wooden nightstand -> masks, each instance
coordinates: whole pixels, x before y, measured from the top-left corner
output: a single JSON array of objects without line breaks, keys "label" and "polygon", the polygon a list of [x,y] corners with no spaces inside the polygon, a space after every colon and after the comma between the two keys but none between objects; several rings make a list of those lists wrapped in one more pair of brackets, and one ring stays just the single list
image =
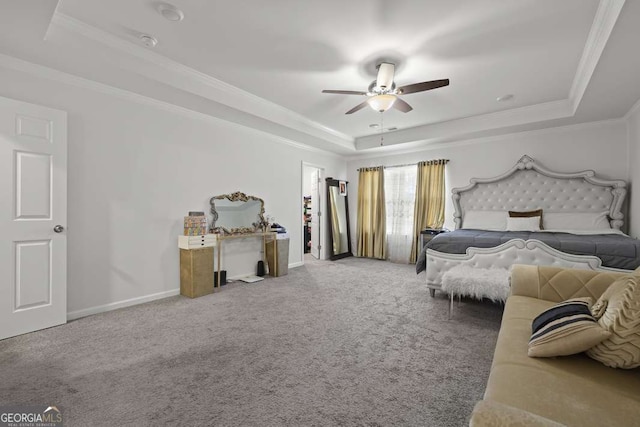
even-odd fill
[{"label": "wooden nightstand", "polygon": [[214,292],[214,246],[192,249],[180,249],[180,294],[188,297],[194,298],[209,294]]}]

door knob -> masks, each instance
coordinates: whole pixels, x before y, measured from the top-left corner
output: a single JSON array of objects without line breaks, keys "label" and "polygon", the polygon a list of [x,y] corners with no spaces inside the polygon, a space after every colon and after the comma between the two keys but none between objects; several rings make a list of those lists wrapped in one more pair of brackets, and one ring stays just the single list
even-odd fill
[{"label": "door knob", "polygon": [[53,231],[57,233],[61,233],[64,229],[65,228],[61,225],[56,225],[55,227],[54,225]]}]

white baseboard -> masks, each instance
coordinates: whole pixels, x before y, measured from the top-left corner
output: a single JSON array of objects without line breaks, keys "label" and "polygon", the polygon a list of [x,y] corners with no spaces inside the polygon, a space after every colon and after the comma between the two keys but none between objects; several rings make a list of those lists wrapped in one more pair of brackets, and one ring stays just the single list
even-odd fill
[{"label": "white baseboard", "polygon": [[67,313],[67,321],[73,320],[91,315],[110,311],[122,308],[144,303],[160,299],[178,295],[180,294],[180,288],[162,292],[111,303],[79,310]]},{"label": "white baseboard", "polygon": [[[91,315],[110,311],[122,308],[144,303],[160,299],[178,295],[180,294],[180,288],[172,290],[153,294],[107,304],[103,305],[75,311],[67,313],[67,321],[73,320]],[[241,274],[228,278],[231,280],[236,280],[254,274],[252,271],[251,273]],[[302,262],[289,263],[289,268],[296,268],[305,264]]]}]

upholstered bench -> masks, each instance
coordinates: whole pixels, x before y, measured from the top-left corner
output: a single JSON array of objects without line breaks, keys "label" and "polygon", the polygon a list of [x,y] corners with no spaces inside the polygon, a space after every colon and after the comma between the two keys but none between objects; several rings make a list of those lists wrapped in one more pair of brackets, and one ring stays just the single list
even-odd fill
[{"label": "upholstered bench", "polygon": [[502,268],[476,268],[462,265],[453,268],[442,275],[442,290],[450,294],[449,318],[451,318],[453,307],[454,296],[466,296],[478,299],[488,298],[496,302],[498,301],[505,302],[509,294],[509,282],[510,270]]}]

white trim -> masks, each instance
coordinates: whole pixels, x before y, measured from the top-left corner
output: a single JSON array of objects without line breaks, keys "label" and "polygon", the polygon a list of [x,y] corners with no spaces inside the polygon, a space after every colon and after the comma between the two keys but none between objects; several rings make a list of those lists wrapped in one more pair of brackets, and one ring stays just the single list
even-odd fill
[{"label": "white trim", "polygon": [[[402,150],[395,150],[384,152],[377,151],[366,154],[349,156],[343,156],[348,162],[381,158],[398,155],[410,154],[440,149],[470,145],[478,143],[487,143],[498,142],[510,139],[516,135],[520,136],[527,135],[543,135],[556,132],[568,131],[572,131],[610,125],[623,124],[625,123],[624,119],[619,118],[595,121],[542,128],[489,136],[485,137],[471,138],[442,142],[430,143],[426,140],[420,141],[423,145]],[[541,140],[540,143],[544,143],[547,141]]]},{"label": "white trim", "polygon": [[636,102],[623,117],[624,120],[629,120],[632,115],[633,115],[640,110],[640,100],[639,98]]},{"label": "white trim", "polygon": [[[632,154],[631,127],[628,119],[625,119],[626,148],[627,161],[626,164],[627,171],[626,176],[627,181],[633,185],[632,180],[633,182],[632,175],[632,162],[633,164]],[[629,230],[630,226],[630,221],[626,228],[627,232]],[[627,209],[629,214],[630,209]]]},{"label": "white trim", "polygon": [[301,143],[252,127],[203,113],[133,92],[91,80],[7,55],[0,53],[0,66],[11,70],[24,72],[35,76],[116,97],[184,116],[189,118],[213,122],[267,137],[273,141],[308,151],[325,154],[337,158],[341,158],[340,154]]},{"label": "white trim", "polygon": [[[443,137],[447,137],[480,131],[486,131],[511,126],[523,125],[536,122],[541,122],[573,116],[570,101],[565,99],[527,106],[442,122],[414,127],[385,134],[385,146],[394,145],[411,142],[424,142]],[[356,151],[372,148],[379,148],[379,134],[356,138]]]},{"label": "white trim", "polygon": [[291,269],[300,267],[304,265],[304,262],[303,261],[299,262],[290,263],[287,268]]},{"label": "white trim", "polygon": [[[323,139],[346,148],[353,148],[354,138],[323,125],[291,110],[182,64],[134,43],[128,41],[60,12],[55,12],[50,25],[56,25],[144,61],[154,64],[155,74],[150,74],[151,70],[147,69],[146,76],[171,85],[191,92],[237,109]],[[171,76],[158,74],[161,70],[174,74]],[[214,92],[203,92],[203,86]]]},{"label": "white trim", "polygon": [[[630,121],[632,116],[637,113],[640,114],[640,99],[635,103],[624,116],[623,119],[625,123],[626,130],[627,146],[627,179],[630,183],[633,181],[632,177],[632,173],[634,160],[631,155],[632,151],[632,144],[636,144],[636,142],[631,140],[631,129],[629,121]],[[627,229],[628,230],[631,224],[629,222]]]},{"label": "white trim", "polygon": [[[320,216],[319,223],[323,222],[324,214],[327,210],[327,206],[325,198],[326,194],[326,166],[303,161],[301,163],[300,192],[300,200],[303,200],[304,196],[304,192],[303,183],[304,179],[303,175],[305,167],[311,167],[319,170],[320,187],[318,191],[320,195],[321,204],[320,209],[321,214]],[[326,252],[326,239],[327,237],[325,228],[321,223],[319,228],[320,228],[319,236],[321,248],[319,252],[320,260],[325,260],[328,258]],[[302,218],[304,213],[302,205],[301,203],[300,216]],[[301,265],[304,265],[304,252],[303,250]],[[302,236],[303,242],[304,240],[304,236]]]},{"label": "white trim", "polygon": [[572,104],[573,115],[576,111],[580,103],[606,45],[624,4],[626,0],[601,0],[598,6],[595,17],[576,72],[569,95],[569,99]]},{"label": "white trim", "polygon": [[152,294],[111,303],[70,312],[67,313],[67,321],[73,320],[91,315],[102,313],[140,304],[178,295],[180,294],[180,288]]}]

